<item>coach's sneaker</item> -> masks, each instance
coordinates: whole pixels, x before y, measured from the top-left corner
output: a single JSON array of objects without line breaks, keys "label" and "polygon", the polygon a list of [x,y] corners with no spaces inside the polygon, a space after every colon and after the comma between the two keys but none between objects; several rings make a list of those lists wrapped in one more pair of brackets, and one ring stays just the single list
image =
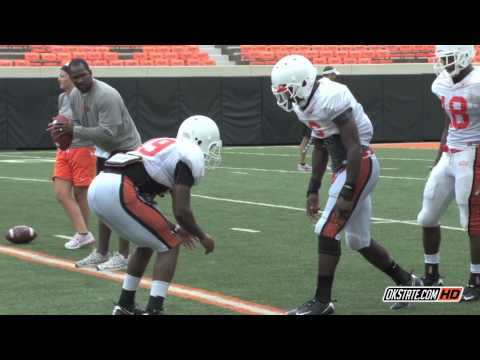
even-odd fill
[{"label": "coach's sneaker", "polygon": [[[416,287],[420,287],[424,286],[422,279],[418,277],[414,274],[411,274],[411,279],[407,282],[403,284],[398,285],[398,286],[402,286],[409,287],[407,286]],[[390,308],[393,310],[397,310],[401,309],[406,308],[411,304],[407,302],[398,302],[393,304]]]},{"label": "coach's sneaker", "polygon": [[95,243],[95,239],[90,231],[88,233],[84,235],[77,233],[71,238],[71,240],[64,244],[64,247],[69,250],[75,250],[88,245]]},{"label": "coach's sneaker", "polygon": [[112,315],[143,315],[144,311],[135,306],[133,306],[123,307],[118,304],[115,304],[113,310]]},{"label": "coach's sneaker", "polygon": [[312,299],[301,306],[288,312],[287,315],[294,315],[298,316],[305,315],[330,315],[334,313],[335,309],[333,302],[325,303],[321,302],[315,298]]},{"label": "coach's sneaker", "polygon": [[113,256],[107,261],[96,265],[96,269],[100,271],[111,270],[109,271],[114,271],[127,269],[128,263],[128,258],[126,258],[122,255],[117,252],[113,254]]},{"label": "coach's sneaker", "polygon": [[440,277],[436,278],[432,278],[427,276],[421,279],[423,283],[424,286],[440,286],[440,287],[444,285],[444,280]]},{"label": "coach's sneaker", "polygon": [[306,172],[310,172],[312,169],[310,165],[306,164],[297,164],[297,171]]},{"label": "coach's sneaker", "polygon": [[478,300],[480,299],[480,288],[470,284],[464,290],[461,302],[469,302],[473,301]]},{"label": "coach's sneaker", "polygon": [[75,267],[79,268],[84,267],[91,266],[95,266],[102,263],[107,261],[109,258],[109,254],[105,255],[100,254],[95,248],[91,254],[90,254],[85,258],[75,263]]}]

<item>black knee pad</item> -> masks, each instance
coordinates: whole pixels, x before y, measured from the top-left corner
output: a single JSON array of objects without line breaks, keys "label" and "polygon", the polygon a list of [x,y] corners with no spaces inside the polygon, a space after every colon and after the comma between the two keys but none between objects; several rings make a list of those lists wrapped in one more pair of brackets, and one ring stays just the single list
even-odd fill
[{"label": "black knee pad", "polygon": [[318,240],[318,252],[319,254],[323,254],[340,257],[341,253],[341,246],[340,241],[337,240],[333,238],[330,238],[319,235]]}]

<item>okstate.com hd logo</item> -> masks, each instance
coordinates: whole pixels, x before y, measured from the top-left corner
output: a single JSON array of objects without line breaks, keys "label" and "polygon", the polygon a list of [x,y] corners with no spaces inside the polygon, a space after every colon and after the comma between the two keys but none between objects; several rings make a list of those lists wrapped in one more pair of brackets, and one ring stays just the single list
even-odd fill
[{"label": "okstate.com hd logo", "polygon": [[461,301],[464,289],[463,287],[387,287],[383,296],[383,302],[388,303],[404,302],[421,303],[429,303],[438,302],[443,303],[452,302],[457,303]]}]

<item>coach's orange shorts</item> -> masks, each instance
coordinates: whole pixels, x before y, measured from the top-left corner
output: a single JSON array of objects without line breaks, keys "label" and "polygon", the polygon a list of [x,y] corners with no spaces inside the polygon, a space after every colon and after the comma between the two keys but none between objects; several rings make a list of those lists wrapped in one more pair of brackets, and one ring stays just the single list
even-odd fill
[{"label": "coach's orange shorts", "polygon": [[52,179],[56,178],[71,182],[75,187],[88,187],[95,177],[96,175],[96,163],[95,148],[91,147],[82,147],[78,148],[74,148],[63,151],[59,149],[57,151],[54,172]]}]

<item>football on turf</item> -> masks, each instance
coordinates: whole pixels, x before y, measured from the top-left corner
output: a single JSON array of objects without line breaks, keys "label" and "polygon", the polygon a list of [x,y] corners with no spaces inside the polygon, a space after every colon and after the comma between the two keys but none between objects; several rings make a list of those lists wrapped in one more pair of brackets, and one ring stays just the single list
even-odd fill
[{"label": "football on turf", "polygon": [[8,230],[5,237],[9,241],[16,244],[24,244],[29,243],[33,240],[34,240],[37,235],[37,234],[33,228],[29,226],[24,225],[20,225],[12,228]]},{"label": "football on turf", "polygon": [[[62,134],[60,131],[56,130],[52,130],[51,129],[50,134],[55,145],[62,150],[66,150],[71,146],[73,139],[73,135],[72,133],[68,134]],[[62,115],[59,115],[54,118],[53,124],[64,123],[69,123],[72,121],[71,120]]]}]

